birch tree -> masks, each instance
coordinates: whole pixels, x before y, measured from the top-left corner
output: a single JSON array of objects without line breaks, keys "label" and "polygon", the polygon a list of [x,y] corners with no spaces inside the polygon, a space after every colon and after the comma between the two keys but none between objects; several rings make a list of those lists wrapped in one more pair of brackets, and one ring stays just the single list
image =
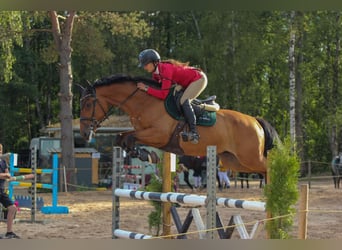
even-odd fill
[{"label": "birch tree", "polygon": [[295,148],[296,136],[296,125],[295,114],[296,106],[295,108],[296,94],[296,82],[295,77],[296,73],[295,62],[295,49],[296,35],[294,27],[295,15],[295,11],[292,11],[290,15],[290,29],[289,50],[289,93],[290,121],[290,135],[291,141]]}]

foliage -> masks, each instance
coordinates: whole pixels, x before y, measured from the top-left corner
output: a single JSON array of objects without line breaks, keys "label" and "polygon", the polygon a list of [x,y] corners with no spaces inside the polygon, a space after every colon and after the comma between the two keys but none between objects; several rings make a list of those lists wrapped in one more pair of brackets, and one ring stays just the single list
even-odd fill
[{"label": "foliage", "polygon": [[288,136],[284,141],[284,145],[276,145],[276,147],[270,151],[268,158],[268,173],[270,176],[270,182],[265,186],[264,193],[267,199],[266,206],[267,213],[270,213],[273,219],[267,222],[266,227],[271,239],[286,239],[290,238],[289,232],[293,223],[293,219],[295,210],[294,206],[298,199],[298,186],[299,166],[300,166],[298,157],[293,151],[292,145]]},{"label": "foliage", "polygon": [[[150,211],[152,212],[148,215],[149,230],[155,229],[155,235],[159,235],[161,224],[162,226],[162,202],[156,201],[150,201],[153,207],[154,207],[154,211]],[[157,165],[158,173],[154,174],[151,179],[150,183],[146,186],[146,191],[153,192],[162,192],[162,180],[158,175],[159,172],[160,174],[162,169],[162,165],[163,164],[159,163]]]},{"label": "foliage", "polygon": [[14,64],[16,59],[13,52],[15,45],[22,46],[22,38],[21,34],[22,32],[22,28],[21,13],[18,11],[0,11],[0,80],[8,83],[12,79],[13,73],[12,68]]},{"label": "foliage", "polygon": [[[163,202],[155,201],[150,201],[154,208],[154,211],[150,211],[152,212],[148,215],[149,229],[150,230],[155,229],[155,235],[159,235],[162,223],[162,215]],[[153,192],[163,192],[163,185],[161,176],[163,176],[163,159],[162,156],[159,164],[158,162],[156,166],[157,168],[157,173],[153,174],[150,183],[145,187],[146,191]],[[173,172],[172,174],[171,172],[171,179],[173,180],[177,172]]]}]

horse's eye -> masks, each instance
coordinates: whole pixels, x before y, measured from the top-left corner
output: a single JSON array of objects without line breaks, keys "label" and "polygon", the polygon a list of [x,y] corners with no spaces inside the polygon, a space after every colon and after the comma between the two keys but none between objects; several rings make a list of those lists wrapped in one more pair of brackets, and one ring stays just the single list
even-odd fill
[{"label": "horse's eye", "polygon": [[92,103],[91,101],[87,100],[86,100],[82,103],[81,104],[81,108],[84,109],[91,109],[93,104]]}]

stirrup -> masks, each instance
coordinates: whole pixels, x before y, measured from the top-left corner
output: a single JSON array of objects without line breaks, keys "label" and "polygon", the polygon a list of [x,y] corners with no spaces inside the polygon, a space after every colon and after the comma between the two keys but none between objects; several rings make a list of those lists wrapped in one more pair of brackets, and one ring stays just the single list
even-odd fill
[{"label": "stirrup", "polygon": [[193,144],[198,144],[199,140],[199,135],[197,133],[193,133],[191,137],[190,142]]},{"label": "stirrup", "polygon": [[198,133],[194,132],[183,132],[185,131],[181,132],[181,134],[183,141],[189,141],[194,144],[198,144],[199,140],[199,136]]}]

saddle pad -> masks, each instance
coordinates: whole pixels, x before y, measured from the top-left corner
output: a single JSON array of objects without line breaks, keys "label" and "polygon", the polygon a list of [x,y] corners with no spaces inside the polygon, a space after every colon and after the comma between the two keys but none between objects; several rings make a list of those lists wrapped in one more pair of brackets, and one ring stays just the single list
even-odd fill
[{"label": "saddle pad", "polygon": [[[166,111],[167,111],[170,116],[177,120],[184,120],[184,116],[183,115],[179,110],[176,103],[179,99],[177,95],[181,95],[178,91],[175,96],[174,94],[173,96],[174,91],[174,87],[172,88],[171,88],[169,93],[164,103]],[[197,117],[196,122],[197,125],[206,126],[211,126],[215,124],[216,122],[216,112],[212,111],[207,111],[205,109],[201,115]]]}]

